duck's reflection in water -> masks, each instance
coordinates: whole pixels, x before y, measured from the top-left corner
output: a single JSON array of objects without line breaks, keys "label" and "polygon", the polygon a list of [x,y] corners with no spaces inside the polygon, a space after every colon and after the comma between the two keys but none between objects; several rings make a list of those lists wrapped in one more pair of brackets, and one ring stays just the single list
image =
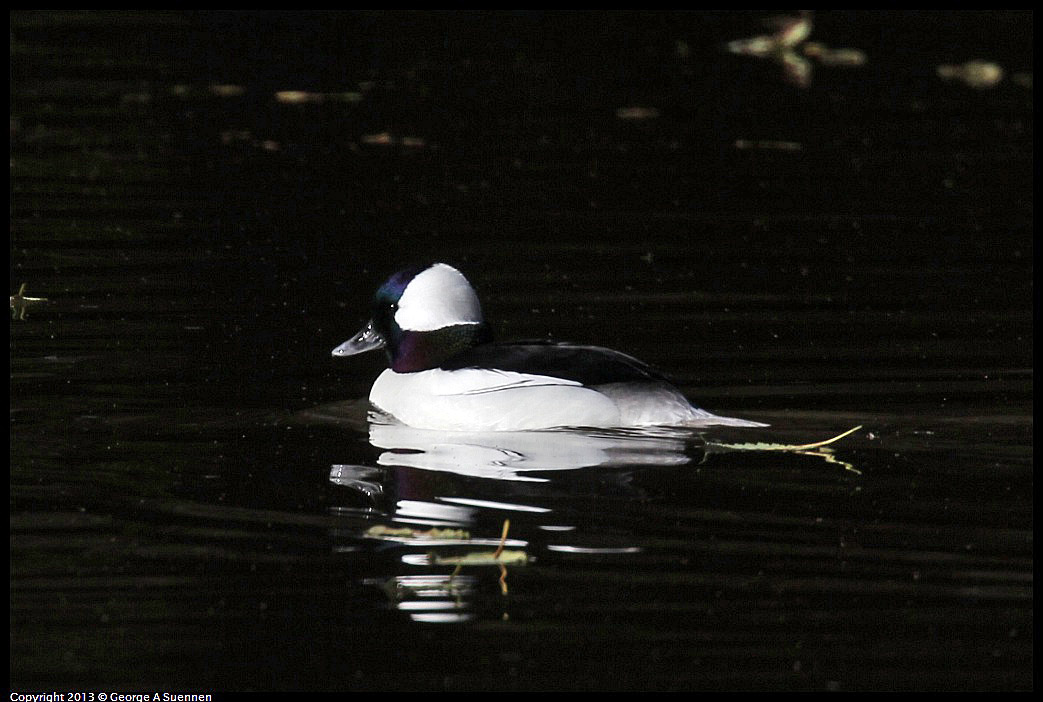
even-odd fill
[{"label": "duck's reflection in water", "polygon": [[[421,430],[405,426],[376,413],[368,414],[368,443],[377,455],[364,463],[333,464],[328,477],[335,490],[333,513],[344,519],[332,533],[335,549],[362,559],[371,574],[363,582],[381,588],[393,608],[423,622],[458,622],[477,617],[508,615],[508,571],[537,562],[559,564],[583,560],[625,569],[643,562],[648,537],[628,519],[651,503],[669,503],[677,481],[690,474],[707,476],[704,467],[717,456],[730,469],[710,474],[739,474],[742,484],[764,484],[766,488],[820,494],[821,490],[849,490],[847,480],[858,479],[859,471],[833,454],[834,443],[860,430],[858,426],[827,439],[808,443],[806,430],[766,433],[734,428],[715,428],[712,434],[689,428],[625,430],[589,429],[476,433]],[[817,466],[806,463],[809,455],[819,459],[833,471],[840,465],[845,481],[821,477]],[[727,460],[725,454],[771,455],[773,460]],[[798,479],[781,480],[777,477],[784,466],[800,471]],[[311,418],[337,419],[329,408]],[[354,409],[353,430],[365,416]],[[702,485],[714,487],[716,477],[702,478]]]},{"label": "duck's reflection in water", "polygon": [[532,474],[610,465],[681,465],[691,460],[685,453],[688,435],[680,432],[650,432],[595,430],[572,430],[474,433],[421,430],[399,424],[370,422],[370,443],[375,447],[387,450],[378,457],[378,465],[410,467],[433,471],[448,471],[459,475],[508,481],[547,482],[548,476]]},{"label": "duck's reflection in water", "polygon": [[507,570],[533,562],[536,549],[544,556],[557,552],[631,555],[640,549],[629,543],[606,543],[596,537],[594,544],[571,519],[575,517],[563,496],[576,481],[556,485],[555,473],[590,468],[617,468],[591,472],[600,490],[632,491],[627,477],[633,469],[650,466],[680,466],[702,458],[692,431],[572,430],[474,433],[419,430],[371,414],[369,425],[369,443],[379,451],[375,465],[335,464],[330,469],[330,483],[364,498],[368,508],[341,510],[347,516],[367,515],[363,527],[337,530],[336,550],[393,556],[393,574],[365,580],[383,590],[392,606],[415,620],[427,622],[459,622],[475,617],[475,590],[495,596],[497,588],[483,576],[499,574],[499,594],[507,595]]}]

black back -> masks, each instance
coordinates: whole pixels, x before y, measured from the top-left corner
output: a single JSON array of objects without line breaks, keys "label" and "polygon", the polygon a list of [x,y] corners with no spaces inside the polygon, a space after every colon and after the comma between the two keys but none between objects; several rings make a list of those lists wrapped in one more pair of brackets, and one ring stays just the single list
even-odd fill
[{"label": "black back", "polygon": [[641,361],[620,352],[605,348],[537,340],[482,344],[466,350],[447,359],[439,367],[445,370],[456,370],[475,367],[559,377],[591,386],[622,382],[641,383],[669,383],[668,379]]}]

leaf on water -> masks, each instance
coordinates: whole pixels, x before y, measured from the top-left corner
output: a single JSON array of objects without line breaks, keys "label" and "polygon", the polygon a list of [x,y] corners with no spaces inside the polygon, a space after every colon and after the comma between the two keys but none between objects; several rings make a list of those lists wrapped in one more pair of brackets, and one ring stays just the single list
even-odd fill
[{"label": "leaf on water", "polygon": [[427,530],[422,530],[405,527],[390,527],[382,525],[377,525],[368,529],[363,535],[368,538],[391,538],[433,540],[467,540],[471,538],[468,531],[460,529],[452,529],[434,528]]},{"label": "leaf on water", "polygon": [[458,569],[463,566],[494,565],[519,565],[527,563],[528,557],[524,550],[508,550],[504,548],[509,530],[510,520],[506,519],[503,524],[501,538],[498,547],[495,551],[476,551],[457,556],[440,556],[434,553],[428,555],[432,563],[439,565],[456,565]]},{"label": "leaf on water", "polygon": [[431,561],[436,565],[473,566],[494,565],[525,565],[528,560],[528,554],[523,550],[504,549],[498,553],[487,551],[472,552],[456,556],[440,556],[436,554],[430,554]]}]

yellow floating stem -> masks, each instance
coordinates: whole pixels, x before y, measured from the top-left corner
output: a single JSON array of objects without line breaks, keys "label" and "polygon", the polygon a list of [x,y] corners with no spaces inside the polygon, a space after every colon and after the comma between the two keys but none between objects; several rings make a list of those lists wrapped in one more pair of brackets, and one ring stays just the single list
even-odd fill
[{"label": "yellow floating stem", "polygon": [[494,559],[498,559],[504,549],[509,528],[510,523],[509,519],[505,519],[502,530],[501,539],[498,547],[493,556]]},{"label": "yellow floating stem", "polygon": [[861,424],[836,436],[823,441],[801,445],[792,445],[761,443],[733,444],[709,444],[716,447],[738,450],[767,450],[790,451],[799,451],[817,448],[833,443],[845,437],[862,428]]},{"label": "yellow floating stem", "polygon": [[862,428],[862,424],[840,434],[832,438],[819,442],[808,444],[789,447],[788,448],[796,450],[800,450],[816,448],[833,443],[855,432]]}]

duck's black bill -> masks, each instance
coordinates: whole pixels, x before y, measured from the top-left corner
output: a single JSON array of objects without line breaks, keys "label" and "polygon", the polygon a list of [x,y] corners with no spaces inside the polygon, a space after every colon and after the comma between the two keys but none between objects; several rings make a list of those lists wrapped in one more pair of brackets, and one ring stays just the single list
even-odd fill
[{"label": "duck's black bill", "polygon": [[332,356],[350,356],[385,347],[385,340],[374,330],[371,322],[353,337],[332,350]]}]

